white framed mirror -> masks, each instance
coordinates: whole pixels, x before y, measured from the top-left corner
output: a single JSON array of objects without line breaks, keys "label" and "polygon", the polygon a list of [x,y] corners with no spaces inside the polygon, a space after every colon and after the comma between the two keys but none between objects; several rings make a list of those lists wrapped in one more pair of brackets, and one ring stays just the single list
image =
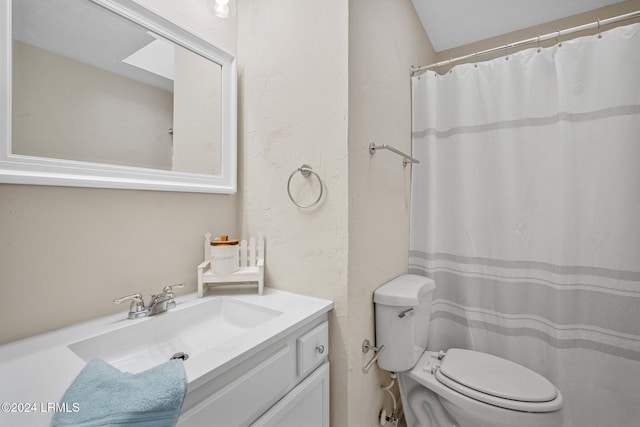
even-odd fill
[{"label": "white framed mirror", "polygon": [[194,35],[131,0],[3,0],[0,6],[0,182],[7,183],[216,193],[235,193],[237,184],[236,113],[236,61],[233,55]]}]

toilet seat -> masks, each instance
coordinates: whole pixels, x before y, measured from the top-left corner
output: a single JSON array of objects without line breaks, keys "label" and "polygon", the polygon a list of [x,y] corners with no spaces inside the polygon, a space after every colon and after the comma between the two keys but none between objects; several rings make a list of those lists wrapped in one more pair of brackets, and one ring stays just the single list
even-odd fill
[{"label": "toilet seat", "polygon": [[435,373],[435,377],[441,384],[466,396],[482,402],[507,409],[528,412],[549,412],[559,410],[562,406],[562,400],[556,388],[544,377],[525,367],[505,359],[488,354],[469,350],[457,349],[449,349],[446,354],[439,369]]}]

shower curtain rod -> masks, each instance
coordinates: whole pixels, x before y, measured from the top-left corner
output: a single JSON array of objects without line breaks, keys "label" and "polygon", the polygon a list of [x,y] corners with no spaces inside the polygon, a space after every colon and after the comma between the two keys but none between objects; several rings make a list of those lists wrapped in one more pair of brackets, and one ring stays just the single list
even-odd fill
[{"label": "shower curtain rod", "polygon": [[531,38],[489,49],[434,63],[429,65],[416,67],[412,66],[411,71],[412,76],[422,71],[444,65],[449,65],[456,62],[504,50],[508,51],[511,48],[515,48],[529,44],[536,43],[554,38],[559,38],[563,35],[571,34],[572,33],[596,28],[600,29],[601,26],[634,18],[640,17],[640,10],[632,12],[614,17],[596,21],[591,23],[585,24],[567,29],[561,30]]}]

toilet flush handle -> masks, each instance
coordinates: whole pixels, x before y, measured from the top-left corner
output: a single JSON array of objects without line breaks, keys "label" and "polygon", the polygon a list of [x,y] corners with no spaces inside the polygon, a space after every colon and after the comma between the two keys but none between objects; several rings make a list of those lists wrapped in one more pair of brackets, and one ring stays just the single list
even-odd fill
[{"label": "toilet flush handle", "polygon": [[415,311],[414,307],[403,311],[399,314],[398,315],[399,318],[404,318],[409,315],[413,314]]}]

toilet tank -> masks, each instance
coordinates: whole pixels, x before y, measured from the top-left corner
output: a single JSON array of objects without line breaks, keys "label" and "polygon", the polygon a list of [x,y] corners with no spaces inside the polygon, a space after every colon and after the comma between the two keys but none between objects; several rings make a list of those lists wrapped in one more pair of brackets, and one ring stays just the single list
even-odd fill
[{"label": "toilet tank", "polygon": [[435,287],[433,279],[418,275],[406,274],[393,279],[374,291],[376,334],[376,347],[385,346],[384,350],[379,355],[378,364],[381,369],[394,372],[402,372],[412,368],[425,350],[427,341],[431,310],[431,304]]}]

